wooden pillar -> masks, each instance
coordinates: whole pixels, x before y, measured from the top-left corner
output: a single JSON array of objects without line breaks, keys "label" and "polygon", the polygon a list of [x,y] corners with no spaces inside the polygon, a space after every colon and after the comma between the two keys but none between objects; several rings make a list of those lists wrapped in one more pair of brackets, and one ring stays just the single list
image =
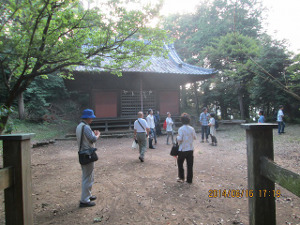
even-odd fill
[{"label": "wooden pillar", "polygon": [[4,190],[5,198],[5,209],[6,225],[33,225],[32,202],[32,197],[31,174],[31,156],[30,152],[31,148],[30,139],[35,134],[15,134],[13,135],[4,135],[0,136],[0,140],[3,140],[3,163],[4,167],[12,167],[14,172],[14,184],[10,187]]},{"label": "wooden pillar", "polygon": [[132,130],[131,125],[131,119],[129,119],[129,130]]},{"label": "wooden pillar", "polygon": [[139,109],[143,112],[144,111],[143,106],[143,81],[141,76],[140,79],[140,99],[141,109]]},{"label": "wooden pillar", "polygon": [[197,82],[194,82],[193,85],[195,98],[196,110],[197,115],[200,115],[199,101],[197,88],[198,88]]},{"label": "wooden pillar", "polygon": [[108,130],[108,121],[105,121],[105,132],[109,131]]},{"label": "wooden pillar", "polygon": [[249,215],[250,225],[272,225],[276,224],[275,201],[274,192],[275,186],[274,182],[273,182],[261,175],[261,157],[266,157],[272,160],[274,159],[273,144],[273,128],[277,128],[277,125],[271,124],[260,124],[257,123],[253,124],[241,124],[246,129],[247,151],[248,177],[248,193],[253,192],[253,196],[248,196],[249,210]]}]

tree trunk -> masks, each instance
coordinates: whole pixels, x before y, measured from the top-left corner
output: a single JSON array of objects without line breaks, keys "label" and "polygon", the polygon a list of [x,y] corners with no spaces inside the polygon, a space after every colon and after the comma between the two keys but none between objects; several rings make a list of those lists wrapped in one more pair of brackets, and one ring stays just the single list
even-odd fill
[{"label": "tree trunk", "polygon": [[271,112],[270,107],[270,103],[267,103],[267,110],[265,114],[265,116],[269,117],[271,115],[270,110]]},{"label": "tree trunk", "polygon": [[1,116],[0,119],[0,136],[2,134],[5,129],[6,123],[7,125],[8,117],[9,116]]},{"label": "tree trunk", "polygon": [[219,102],[221,113],[221,118],[224,120],[228,119],[227,108],[225,105],[223,101],[221,101]]},{"label": "tree trunk", "polygon": [[19,118],[20,120],[24,120],[25,118],[25,114],[24,103],[23,92],[19,94],[18,99],[18,108]]},{"label": "tree trunk", "polygon": [[187,102],[187,98],[186,89],[184,85],[182,85],[181,92],[181,107],[184,112],[186,110],[188,106]]},{"label": "tree trunk", "polygon": [[194,82],[193,84],[194,90],[195,100],[196,108],[196,112],[198,116],[200,115],[199,102],[198,95],[197,86],[198,88],[197,82]]},{"label": "tree trunk", "polygon": [[245,113],[243,103],[243,95],[240,91],[238,94],[238,100],[240,109],[241,119],[244,120],[245,118]]},{"label": "tree trunk", "polygon": [[[20,77],[14,85],[14,86],[10,91],[9,89],[8,97],[3,105],[6,109],[11,109],[11,107],[13,103],[18,97],[20,94],[24,92],[33,80],[35,76],[29,77],[31,78],[26,78],[23,76],[24,77]],[[0,117],[0,133],[1,135],[4,130],[6,125],[9,117],[10,112],[8,112],[7,115],[4,115]]]}]

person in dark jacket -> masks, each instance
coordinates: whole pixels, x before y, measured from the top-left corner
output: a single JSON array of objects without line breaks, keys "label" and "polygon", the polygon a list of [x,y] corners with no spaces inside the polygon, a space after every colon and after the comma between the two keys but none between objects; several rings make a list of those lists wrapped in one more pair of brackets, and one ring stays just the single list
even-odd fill
[{"label": "person in dark jacket", "polygon": [[154,116],[155,127],[156,131],[156,135],[159,136],[163,133],[161,132],[160,119],[160,115],[159,111],[156,111],[156,114]]}]

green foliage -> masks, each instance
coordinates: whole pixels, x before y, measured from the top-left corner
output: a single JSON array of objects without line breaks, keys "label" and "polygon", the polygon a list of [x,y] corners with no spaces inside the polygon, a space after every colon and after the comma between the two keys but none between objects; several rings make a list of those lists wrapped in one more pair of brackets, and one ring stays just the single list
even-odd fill
[{"label": "green foliage", "polygon": [[33,119],[40,119],[46,114],[50,114],[49,109],[52,103],[56,102],[65,101],[69,102],[69,94],[66,89],[64,84],[63,79],[58,76],[54,75],[48,75],[46,80],[44,77],[37,77],[30,85],[27,89],[24,94],[24,101],[26,106],[26,110],[29,117],[26,118]]},{"label": "green foliage", "polygon": [[[300,55],[296,56],[292,64],[284,42],[273,40],[261,30],[264,9],[259,1],[253,0],[230,1],[224,0],[211,0],[199,6],[195,14],[183,15],[172,15],[166,19],[165,26],[176,41],[175,45],[182,57],[189,63],[218,69],[219,73],[217,77],[199,83],[198,93],[200,97],[200,105],[220,110],[223,119],[243,117],[248,118],[256,115],[258,109],[264,109],[266,117],[271,117],[281,103],[285,107],[285,111],[293,121],[299,114],[299,89],[299,64]],[[185,97],[194,99],[192,89],[186,89]],[[190,99],[184,100],[189,103]]]},{"label": "green foliage", "polygon": [[299,54],[295,56],[294,56],[292,60],[292,64],[287,68],[287,71],[290,76],[290,82],[289,87],[293,89],[299,96],[300,94],[300,54]]},{"label": "green foliage", "polygon": [[263,109],[266,117],[273,116],[273,111],[277,110],[278,106],[282,104],[285,105],[288,94],[281,89],[284,88],[285,80],[285,72],[286,66],[290,64],[289,56],[286,52],[284,45],[282,43],[272,40],[268,36],[261,38],[259,55],[255,59],[256,67],[252,69],[256,75],[253,79],[250,91],[251,99],[251,103],[258,108]]},{"label": "green foliage", "polygon": [[256,40],[247,36],[237,33],[229,33],[224,36],[214,39],[214,42],[209,46],[204,49],[204,53],[209,61],[207,64],[217,69],[222,71],[222,73],[227,73],[229,77],[234,77],[240,80],[247,76],[247,72],[252,65],[251,57],[255,57],[258,53],[259,49]]},{"label": "green foliage", "polygon": [[[221,102],[226,103],[228,100],[221,90],[226,90],[225,93],[229,95],[231,101],[233,96],[239,104],[239,108],[241,113],[241,118],[249,117],[248,107],[247,106],[249,101],[247,97],[249,95],[248,90],[248,86],[254,75],[252,69],[254,66],[251,58],[257,56],[259,51],[258,45],[255,39],[236,33],[228,33],[228,34],[217,39],[213,42],[211,46],[206,47],[203,52],[206,56],[207,64],[219,70],[219,74],[217,80],[215,80],[219,89],[218,92],[221,99],[215,98]],[[224,108],[228,108],[228,104],[226,104]],[[226,115],[228,113],[224,112],[222,113]]]},{"label": "green foliage", "polygon": [[[54,74],[66,78],[70,78],[72,69],[79,65],[89,65],[101,69],[108,70],[120,75],[122,66],[134,66],[153,55],[163,54],[163,46],[166,41],[166,32],[158,28],[147,27],[150,21],[157,15],[160,4],[154,6],[148,5],[138,5],[143,1],[111,0],[104,3],[98,8],[84,9],[79,0],[54,0],[44,1],[40,0],[32,1],[26,0],[22,1],[8,0],[3,2],[0,8],[0,75],[3,82],[1,89],[5,88],[7,94],[2,102],[9,108],[20,93],[26,90],[36,77],[45,77]],[[140,7],[127,8],[127,4],[135,4]],[[1,120],[5,125],[7,118],[2,116]],[[42,99],[38,99],[42,104],[46,104]]]},{"label": "green foliage", "polygon": [[[3,117],[7,117],[12,113],[14,112],[13,107],[11,107],[9,108],[4,105],[0,105],[0,118]],[[1,123],[1,120],[0,123],[0,128],[3,129],[4,129],[6,124]],[[7,126],[8,134],[12,128],[11,129],[12,125],[13,124],[9,124],[8,128]]]},{"label": "green foliage", "polygon": [[262,8],[259,2],[255,0],[243,0],[237,1],[216,0],[212,1],[207,1],[199,6],[195,14],[183,15],[173,15],[167,18],[164,24],[166,29],[170,30],[170,34],[176,39],[175,45],[180,55],[188,62],[194,64],[202,64],[204,59],[202,52],[205,47],[211,45],[214,39],[224,36],[228,33],[232,33],[236,32],[249,37],[257,37],[261,29]]}]

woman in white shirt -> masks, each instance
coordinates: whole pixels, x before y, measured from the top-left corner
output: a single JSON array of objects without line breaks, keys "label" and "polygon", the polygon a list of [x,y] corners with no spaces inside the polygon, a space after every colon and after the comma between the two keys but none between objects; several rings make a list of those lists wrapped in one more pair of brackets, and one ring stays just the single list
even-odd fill
[{"label": "woman in white shirt", "polygon": [[166,124],[167,124],[166,130],[167,134],[167,146],[169,143],[169,136],[171,135],[172,140],[172,144],[174,144],[173,133],[173,121],[171,117],[171,113],[169,112],[167,112]]},{"label": "woman in white shirt", "polygon": [[182,183],[183,181],[184,183],[184,171],[183,164],[186,159],[187,163],[187,183],[192,183],[193,175],[193,160],[194,162],[193,149],[194,151],[193,141],[196,140],[196,136],[195,129],[189,125],[190,121],[190,117],[187,113],[183,113],[181,116],[181,121],[183,125],[179,128],[178,133],[177,140],[179,144],[179,149],[177,161],[178,165],[178,176],[177,181]]},{"label": "woman in white shirt", "polygon": [[154,120],[153,111],[154,110],[150,109],[148,111],[148,117],[147,115],[146,120],[150,129],[149,140],[149,148],[151,149],[155,149],[155,148],[152,143],[153,141],[153,137],[155,141],[155,145],[157,143],[155,129],[155,125]]},{"label": "woman in white shirt", "polygon": [[211,145],[213,146],[217,146],[216,130],[215,126],[216,124],[215,117],[214,119],[215,115],[214,113],[211,113],[210,116],[209,124],[208,125],[210,128],[210,134],[212,141]]}]

